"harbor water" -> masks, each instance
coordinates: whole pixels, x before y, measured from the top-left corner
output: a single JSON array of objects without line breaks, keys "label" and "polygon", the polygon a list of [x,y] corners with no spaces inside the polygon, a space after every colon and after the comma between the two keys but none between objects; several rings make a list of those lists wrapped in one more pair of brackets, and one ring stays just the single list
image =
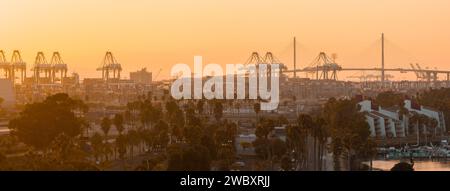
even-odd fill
[{"label": "harbor water", "polygon": [[[414,163],[414,170],[417,171],[450,171],[450,160],[444,160],[416,160]],[[388,171],[396,164],[400,162],[400,160],[374,160],[373,163],[373,168],[375,169],[379,169],[384,171]]]}]

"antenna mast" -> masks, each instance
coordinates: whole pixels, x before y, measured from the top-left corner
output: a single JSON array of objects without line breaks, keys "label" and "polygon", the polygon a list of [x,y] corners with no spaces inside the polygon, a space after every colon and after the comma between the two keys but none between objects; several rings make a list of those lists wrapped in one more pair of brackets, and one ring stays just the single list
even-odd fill
[{"label": "antenna mast", "polygon": [[382,68],[381,73],[382,71],[381,76],[381,85],[383,89],[385,82],[385,61],[384,46],[385,46],[384,43],[384,33],[382,33],[382,40],[381,38],[382,42]]},{"label": "antenna mast", "polygon": [[296,37],[294,37],[294,55],[293,53],[294,57],[294,61],[293,59],[294,63],[294,78],[298,77],[297,76],[296,73],[297,75],[296,71],[297,73],[296,68]]}]

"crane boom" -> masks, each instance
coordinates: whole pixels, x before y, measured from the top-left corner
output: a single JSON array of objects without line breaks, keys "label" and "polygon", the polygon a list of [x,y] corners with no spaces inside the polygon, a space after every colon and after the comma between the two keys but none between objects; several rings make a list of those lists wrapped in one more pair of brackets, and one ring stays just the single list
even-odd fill
[{"label": "crane boom", "polygon": [[158,78],[162,70],[162,68],[161,68],[156,75],[154,80],[156,81]]}]

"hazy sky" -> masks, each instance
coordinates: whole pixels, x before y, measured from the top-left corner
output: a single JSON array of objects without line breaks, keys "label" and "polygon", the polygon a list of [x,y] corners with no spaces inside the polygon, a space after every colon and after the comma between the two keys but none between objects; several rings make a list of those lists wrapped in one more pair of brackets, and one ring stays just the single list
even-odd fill
[{"label": "hazy sky", "polygon": [[320,51],[337,54],[339,63],[344,66],[374,66],[380,62],[378,40],[383,31],[390,44],[387,45],[387,67],[408,67],[410,62],[420,62],[423,67],[435,67],[450,70],[450,0],[278,0],[38,0],[0,0],[0,49],[4,50],[9,58],[14,49],[19,49],[28,65],[32,66],[37,51],[44,51],[49,61],[52,51],[60,51],[64,61],[68,63],[71,71],[80,73],[82,77],[98,77],[102,75],[94,70],[100,65],[106,51],[111,50],[124,69],[124,76],[128,76],[128,72],[145,67],[154,72],[163,69],[160,78],[168,77],[172,65],[179,63],[192,64],[194,55],[202,55],[206,63],[228,64],[245,62],[253,50],[262,53],[270,51],[288,66],[292,66],[292,38],[296,35],[299,45],[299,66],[307,66]]}]

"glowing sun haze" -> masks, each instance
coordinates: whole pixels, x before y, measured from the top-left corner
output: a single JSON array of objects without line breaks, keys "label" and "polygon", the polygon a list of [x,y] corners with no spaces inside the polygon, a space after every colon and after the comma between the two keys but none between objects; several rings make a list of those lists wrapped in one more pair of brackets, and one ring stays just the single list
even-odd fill
[{"label": "glowing sun haze", "polygon": [[383,31],[390,44],[386,48],[386,67],[409,67],[409,62],[418,62],[424,67],[450,70],[449,60],[450,46],[450,0],[268,0],[222,0],[218,1],[204,0],[32,0],[0,0],[0,47],[10,57],[14,49],[19,49],[28,66],[32,66],[37,51],[44,51],[49,61],[52,51],[59,51],[71,71],[78,72],[83,77],[100,77],[101,73],[94,71],[100,65],[106,51],[111,51],[124,68],[124,77],[130,72],[145,67],[154,72],[163,69],[160,78],[168,78],[171,67],[177,63],[186,63],[192,65],[194,55],[204,56],[204,63],[232,64],[245,62],[252,52],[258,51],[262,54],[269,50],[288,66],[292,67],[292,37],[297,36],[299,63],[301,67],[307,66],[320,51],[337,54],[339,63],[344,66],[376,67],[380,64],[378,40]]}]

